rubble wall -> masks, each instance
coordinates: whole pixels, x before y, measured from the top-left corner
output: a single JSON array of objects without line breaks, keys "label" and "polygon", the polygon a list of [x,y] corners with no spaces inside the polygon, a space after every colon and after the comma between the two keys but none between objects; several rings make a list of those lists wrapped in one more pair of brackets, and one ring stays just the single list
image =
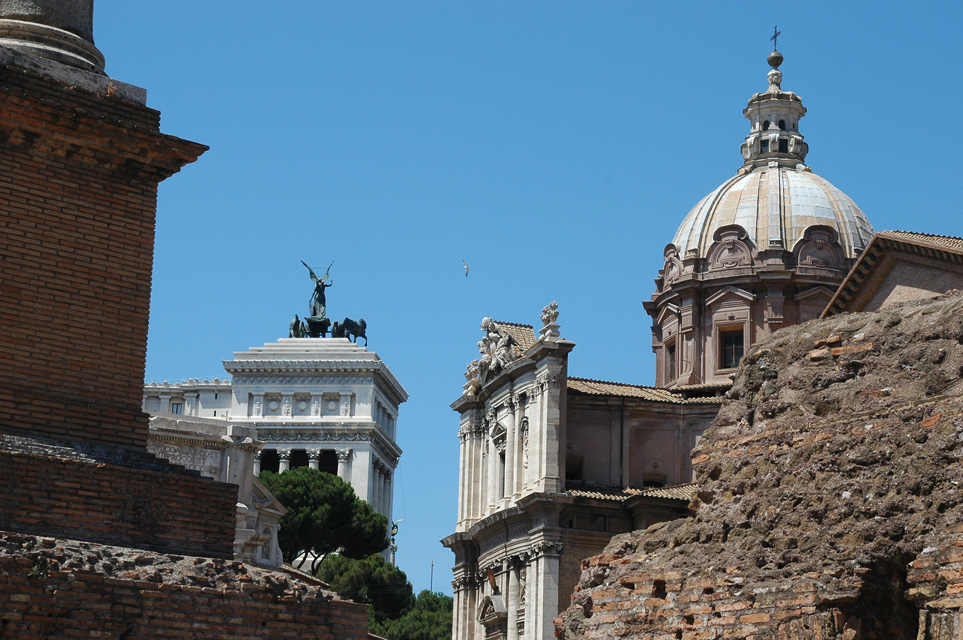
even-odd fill
[{"label": "rubble wall", "polygon": [[58,638],[92,637],[131,640],[177,639],[182,640],[251,640],[258,639],[335,640],[367,638],[368,606],[340,600],[316,585],[308,585],[277,572],[265,571],[236,562],[134,551],[130,549],[0,532],[0,639],[43,640]]},{"label": "rubble wall", "polygon": [[693,517],[655,525],[644,531],[616,536],[601,555],[586,560],[570,607],[556,620],[556,634],[563,638],[633,638],[697,640],[733,638],[945,640],[958,637],[963,598],[963,395],[963,295],[955,294],[867,314],[848,314],[789,328],[754,346],[743,362],[724,405],[692,458],[699,490],[690,507]]}]

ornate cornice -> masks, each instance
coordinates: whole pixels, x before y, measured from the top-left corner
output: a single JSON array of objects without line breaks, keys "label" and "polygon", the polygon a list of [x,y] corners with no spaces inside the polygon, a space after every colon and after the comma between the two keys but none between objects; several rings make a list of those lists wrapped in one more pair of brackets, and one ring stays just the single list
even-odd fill
[{"label": "ornate cornice", "polygon": [[394,443],[387,441],[378,433],[371,430],[353,430],[349,431],[329,429],[321,431],[314,429],[296,430],[287,425],[282,428],[273,428],[269,426],[257,425],[258,438],[265,443],[308,443],[322,442],[335,443],[368,442],[387,460],[391,462],[392,466],[396,466],[402,452]]}]

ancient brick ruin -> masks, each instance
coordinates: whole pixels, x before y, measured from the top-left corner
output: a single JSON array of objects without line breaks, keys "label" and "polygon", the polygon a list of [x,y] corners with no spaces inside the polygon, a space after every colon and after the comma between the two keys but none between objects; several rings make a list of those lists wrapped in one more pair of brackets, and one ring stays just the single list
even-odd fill
[{"label": "ancient brick ruin", "polygon": [[723,638],[949,640],[963,632],[963,464],[963,294],[952,293],[932,301],[915,302],[873,313],[847,314],[790,328],[755,346],[744,360],[724,406],[693,456],[698,491],[691,505],[693,516],[614,538],[603,554],[586,560],[571,606],[555,621],[558,638],[647,638],[655,640],[705,640]]},{"label": "ancient brick ruin", "polygon": [[140,409],[146,349],[157,184],[197,158],[206,148],[159,132],[159,113],[144,105],[144,91],[105,77],[89,32],[93,4],[88,0],[47,0],[30,3],[0,2],[4,47],[0,47],[0,442],[0,637],[22,640],[74,637],[126,638],[367,638],[367,607],[336,599],[315,581],[232,561],[238,488],[158,459],[147,452],[148,418]]}]

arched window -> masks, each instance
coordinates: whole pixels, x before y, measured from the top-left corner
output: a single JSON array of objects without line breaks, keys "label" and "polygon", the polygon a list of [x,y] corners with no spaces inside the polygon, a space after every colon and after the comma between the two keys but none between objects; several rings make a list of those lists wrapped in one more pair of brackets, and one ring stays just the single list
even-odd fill
[{"label": "arched window", "polygon": [[785,130],[786,128],[786,124],[785,120],[781,120],[783,119],[779,120],[779,127],[781,130]]},{"label": "arched window", "polygon": [[763,131],[768,130],[769,128],[770,122],[769,120],[765,120],[762,127]]}]

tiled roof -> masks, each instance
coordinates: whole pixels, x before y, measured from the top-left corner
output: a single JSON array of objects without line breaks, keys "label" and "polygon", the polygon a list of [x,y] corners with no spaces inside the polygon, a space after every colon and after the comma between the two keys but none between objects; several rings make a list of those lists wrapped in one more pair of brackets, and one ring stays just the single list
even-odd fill
[{"label": "tiled roof", "polygon": [[680,385],[672,387],[672,390],[679,391],[692,391],[716,389],[727,389],[731,387],[733,383],[730,380],[725,382],[714,382],[686,385]]},{"label": "tiled roof", "polygon": [[963,238],[950,236],[903,231],[881,231],[875,235],[839,287],[822,314],[823,318],[850,310],[850,304],[854,299],[863,283],[869,279],[881,257],[890,249],[943,260],[953,263],[963,262]]},{"label": "tiled roof", "polygon": [[591,395],[604,395],[641,398],[656,402],[683,403],[683,399],[675,393],[664,389],[636,385],[579,378],[568,378],[568,390]]},{"label": "tiled roof", "polygon": [[918,244],[923,243],[938,246],[959,252],[963,251],[963,238],[958,237],[905,231],[881,231],[878,235],[882,237],[887,237],[910,242]]},{"label": "tiled roof", "polygon": [[625,488],[615,487],[586,482],[568,481],[566,485],[566,493],[571,496],[618,501],[623,501],[633,496],[640,496],[683,501],[688,502],[694,494],[696,485],[693,483],[663,487],[638,488],[632,487]]},{"label": "tiled roof", "polygon": [[538,342],[532,325],[521,324],[505,322],[494,320],[499,329],[507,332],[512,338],[517,346],[517,351],[516,356],[520,356],[526,352]]}]

